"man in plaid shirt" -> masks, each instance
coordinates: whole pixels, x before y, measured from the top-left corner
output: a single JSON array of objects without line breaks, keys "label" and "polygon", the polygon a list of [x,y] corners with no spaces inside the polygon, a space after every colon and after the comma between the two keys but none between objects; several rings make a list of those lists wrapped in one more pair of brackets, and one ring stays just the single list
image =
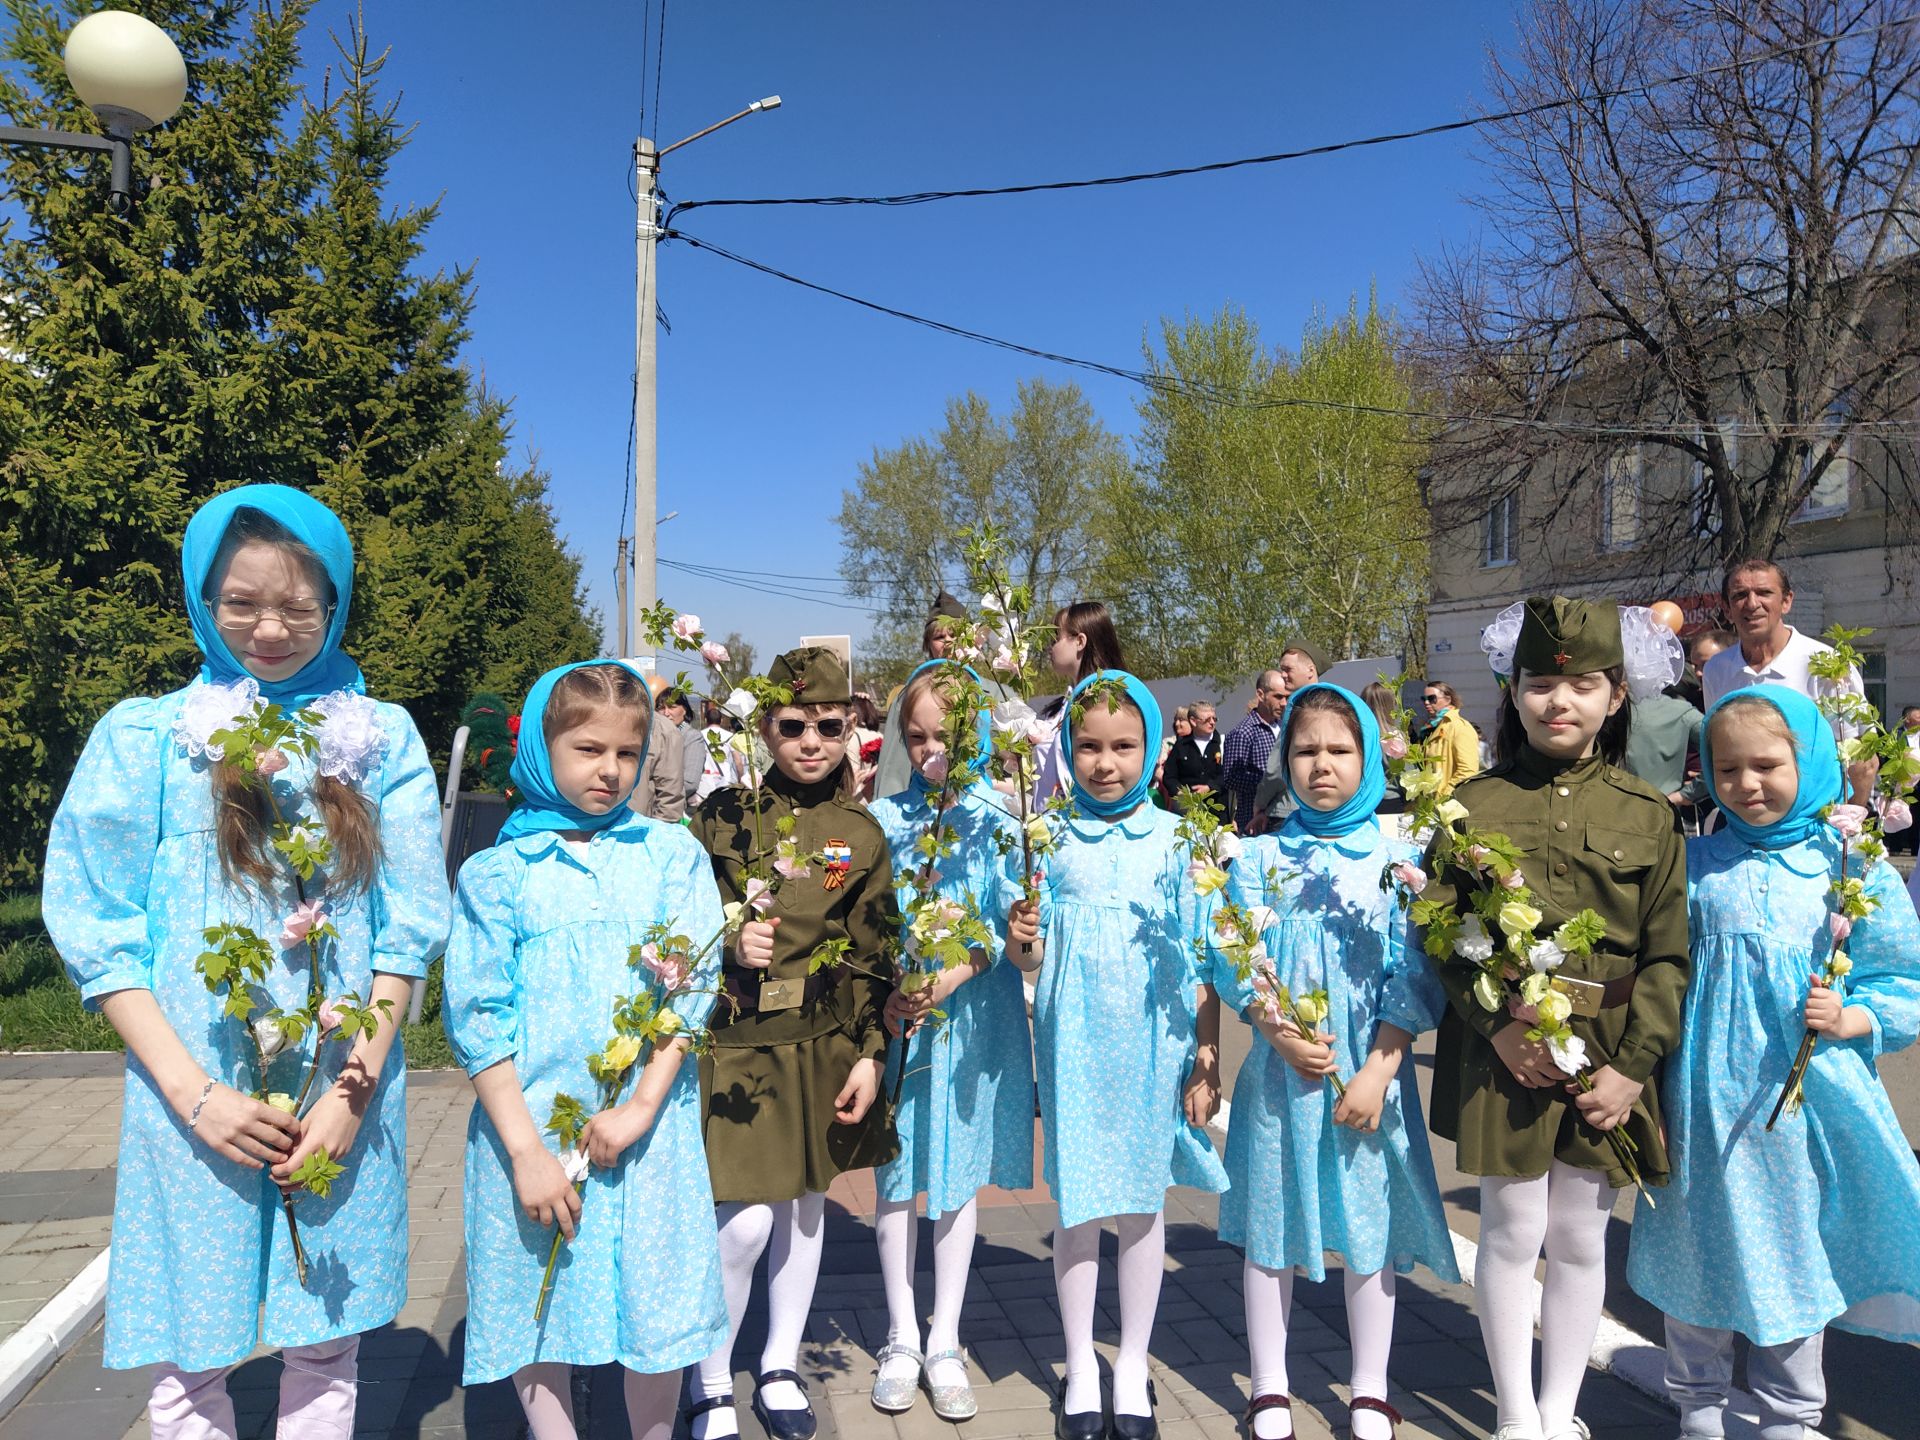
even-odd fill
[{"label": "man in plaid shirt", "polygon": [[1224,738],[1222,753],[1222,782],[1232,797],[1234,826],[1241,834],[1249,834],[1254,808],[1254,798],[1267,771],[1269,757],[1279,735],[1287,701],[1288,686],[1278,670],[1266,670],[1257,679],[1254,706],[1240,724]]}]

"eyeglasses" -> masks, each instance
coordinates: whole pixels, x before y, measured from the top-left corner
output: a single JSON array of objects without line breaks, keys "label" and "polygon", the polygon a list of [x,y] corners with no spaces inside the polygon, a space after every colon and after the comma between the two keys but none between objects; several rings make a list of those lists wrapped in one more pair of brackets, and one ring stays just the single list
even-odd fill
[{"label": "eyeglasses", "polygon": [[790,718],[779,719],[775,723],[777,731],[782,738],[789,740],[799,739],[811,728],[824,740],[831,741],[841,739],[846,732],[847,724],[846,719],[829,717],[817,720],[805,720]]},{"label": "eyeglasses", "polygon": [[327,622],[333,607],[318,604],[311,600],[293,600],[279,606],[266,606],[246,597],[223,595],[213,598],[215,623],[222,630],[243,631],[253,629],[268,613],[276,616],[287,631],[293,634],[311,634],[321,629]]},{"label": "eyeglasses", "polygon": [[1438,704],[1443,702],[1444,697],[1438,694],[1427,694],[1422,697],[1425,702],[1429,704]]}]

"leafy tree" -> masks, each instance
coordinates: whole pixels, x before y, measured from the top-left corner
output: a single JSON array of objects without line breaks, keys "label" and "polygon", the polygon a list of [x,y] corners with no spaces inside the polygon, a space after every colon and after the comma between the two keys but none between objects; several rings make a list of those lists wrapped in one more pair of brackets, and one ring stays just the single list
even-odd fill
[{"label": "leafy tree", "polygon": [[1340,318],[1312,317],[1297,360],[1264,346],[1254,320],[1230,305],[1209,318],[1162,322],[1161,354],[1148,349],[1149,369],[1159,382],[1141,402],[1137,466],[1109,483],[1101,499],[1101,584],[1116,600],[1130,659],[1158,674],[1198,673],[1232,685],[1275,663],[1287,639],[1307,638],[1339,658],[1402,650],[1422,639],[1412,633],[1425,585],[1425,523],[1416,483],[1423,442],[1404,414],[1414,393],[1393,324],[1370,298],[1364,313],[1355,302]]},{"label": "leafy tree", "polygon": [[[189,100],[177,118],[134,146],[138,201],[125,218],[106,212],[100,161],[15,147],[0,152],[0,171],[25,216],[0,232],[0,454],[0,803],[12,819],[0,848],[0,882],[30,880],[37,871],[47,820],[92,722],[121,695],[171,690],[197,668],[179,592],[178,539],[192,510],[217,491],[248,480],[310,488],[343,514],[362,558],[348,647],[364,661],[372,692],[408,704],[430,744],[443,749],[465,695],[480,687],[520,693],[544,664],[595,649],[594,630],[580,610],[577,567],[554,536],[539,472],[506,467],[507,411],[477,385],[459,359],[472,302],[470,273],[414,274],[432,207],[386,215],[381,194],[404,132],[375,93],[378,65],[356,30],[342,47],[343,93],[321,106],[307,102],[294,83],[310,0],[273,6],[153,0],[135,7],[173,35],[189,65]],[[12,19],[0,105],[17,124],[87,130],[98,124],[69,89],[59,55],[69,25],[86,7],[5,0]]]},{"label": "leafy tree", "polygon": [[996,417],[988,401],[974,392],[948,401],[944,425],[931,436],[913,438],[861,465],[857,488],[844,492],[839,517],[843,550],[840,571],[856,598],[875,599],[885,608],[869,646],[863,648],[863,675],[886,677],[917,653],[928,610],[951,577],[963,573],[961,536],[978,519],[989,519],[1011,539],[1014,579],[1031,587],[1040,614],[1081,596],[1093,562],[1092,508],[1094,496],[1124,473],[1127,461],[1120,441],[1099,421],[1078,386],[1034,380],[1020,383],[1011,414]]},{"label": "leafy tree", "polygon": [[729,672],[736,675],[748,675],[758,673],[756,649],[738,630],[728,632],[722,641],[730,656]]},{"label": "leafy tree", "polygon": [[[1920,36],[1906,8],[1879,0],[1542,0],[1519,11],[1516,46],[1490,62],[1488,105],[1509,115],[1484,126],[1490,183],[1479,200],[1486,243],[1429,260],[1422,280],[1426,359],[1460,422],[1435,438],[1432,494],[1437,526],[1467,528],[1499,497],[1522,491],[1520,512],[1532,534],[1521,556],[1543,578],[1617,570],[1592,544],[1618,518],[1632,529],[1643,578],[1778,551],[1810,497],[1857,479],[1900,543],[1914,542],[1915,474],[1908,440],[1920,343],[1913,276],[1920,187]],[[1641,451],[1656,482],[1640,486]]]}]

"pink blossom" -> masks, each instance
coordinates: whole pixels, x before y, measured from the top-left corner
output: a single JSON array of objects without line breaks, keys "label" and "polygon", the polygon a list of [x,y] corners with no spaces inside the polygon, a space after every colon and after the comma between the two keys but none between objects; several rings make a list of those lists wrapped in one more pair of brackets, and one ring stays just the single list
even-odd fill
[{"label": "pink blossom", "polygon": [[797,855],[780,855],[775,859],[773,867],[778,875],[787,880],[801,879],[810,875],[810,867]]},{"label": "pink blossom", "polygon": [[1381,744],[1383,755],[1390,760],[1401,760],[1407,756],[1409,747],[1407,738],[1395,729],[1383,736]]},{"label": "pink blossom", "polygon": [[643,966],[658,979],[664,988],[671,991],[679,988],[684,984],[688,971],[687,957],[680,955],[662,955],[656,943],[649,942],[641,947],[641,958]]},{"label": "pink blossom", "polygon": [[702,658],[708,665],[716,667],[727,664],[730,659],[730,653],[725,645],[714,641],[708,641],[701,645],[700,652]]},{"label": "pink blossom", "polygon": [[1264,1018],[1270,1023],[1278,1023],[1284,1013],[1276,988],[1278,982],[1273,972],[1263,968],[1255,968],[1250,981],[1255,1004],[1260,1007]]},{"label": "pink blossom", "polygon": [[672,623],[671,630],[675,637],[683,641],[690,641],[702,629],[699,617],[690,613],[678,615]]},{"label": "pink blossom", "polygon": [[773,891],[766,881],[757,877],[750,877],[746,883],[745,903],[758,914],[764,915],[773,905],[775,898]]},{"label": "pink blossom", "polygon": [[1469,862],[1477,868],[1485,866],[1491,858],[1491,852],[1484,846],[1476,845],[1468,848],[1467,855]]},{"label": "pink blossom", "polygon": [[945,782],[949,773],[949,760],[944,748],[930,752],[923,760],[919,768],[924,779],[930,784],[938,786]]},{"label": "pink blossom", "polygon": [[1912,826],[1914,822],[1913,812],[1907,802],[1897,799],[1888,799],[1882,806],[1883,829],[1890,833],[1902,831]]},{"label": "pink blossom", "polygon": [[287,757],[276,749],[267,749],[256,753],[255,760],[256,773],[262,776],[271,776],[280,772],[286,768],[288,763]]},{"label": "pink blossom", "polygon": [[1410,892],[1417,895],[1423,892],[1427,885],[1429,877],[1421,867],[1409,861],[1402,861],[1391,867],[1394,878]]},{"label": "pink blossom", "polygon": [[1525,887],[1525,879],[1523,873],[1516,867],[1501,879],[1501,884],[1506,888],[1514,891]]},{"label": "pink blossom", "polygon": [[1003,644],[996,649],[991,661],[991,668],[996,671],[1008,674],[1018,673],[1019,661],[1008,646]]},{"label": "pink blossom", "polygon": [[1860,836],[1867,813],[1864,807],[1850,804],[1840,804],[1832,806],[1828,815],[1828,822],[1844,837],[1851,839]]},{"label": "pink blossom", "polygon": [[322,1000],[317,1013],[317,1021],[319,1032],[324,1037],[341,1027],[342,1017],[333,1000]]},{"label": "pink blossom", "polygon": [[289,948],[307,941],[310,932],[328,923],[328,917],[319,899],[303,901],[284,921],[280,942],[281,948]]},{"label": "pink blossom", "polygon": [[1831,913],[1828,918],[1829,929],[1833,942],[1837,945],[1847,940],[1850,935],[1853,921],[1843,913]]}]

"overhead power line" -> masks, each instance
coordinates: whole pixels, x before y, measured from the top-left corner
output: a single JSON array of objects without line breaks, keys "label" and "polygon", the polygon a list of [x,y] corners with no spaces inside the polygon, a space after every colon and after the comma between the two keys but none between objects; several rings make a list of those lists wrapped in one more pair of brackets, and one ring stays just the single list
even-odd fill
[{"label": "overhead power line", "polygon": [[[1173,375],[1114,365],[1032,346],[880,303],[791,273],[684,232],[671,231],[665,236],[780,281],[884,315],[958,338],[1042,360],[1117,378],[1157,392],[1236,409],[1318,409],[1447,425],[1476,425],[1618,440],[1699,438],[1702,428],[1690,422],[1596,424],[1536,416],[1457,413],[1421,407],[1394,407],[1308,396],[1249,395],[1212,386],[1190,384]],[[1743,422],[1718,426],[1724,437],[1771,439],[1800,435],[1817,440],[1832,434],[1831,424],[1813,420],[1799,427]],[[1852,434],[1901,438],[1920,435],[1920,423],[1893,421],[1854,421]]]},{"label": "overhead power line", "polygon": [[1748,56],[1631,85],[1541,101],[1530,105],[1407,129],[1267,154],[1125,174],[997,186],[922,191],[888,195],[861,195],[718,198],[682,202],[667,213],[666,224],[684,212],[709,207],[826,206],[902,207],[952,200],[1057,192],[1154,182],[1287,162],[1442,135],[1539,115],[1579,105],[1599,104],[1750,67],[1842,41],[1869,37],[1920,21],[1920,14],[1912,14],[1874,26],[1827,34]]}]

